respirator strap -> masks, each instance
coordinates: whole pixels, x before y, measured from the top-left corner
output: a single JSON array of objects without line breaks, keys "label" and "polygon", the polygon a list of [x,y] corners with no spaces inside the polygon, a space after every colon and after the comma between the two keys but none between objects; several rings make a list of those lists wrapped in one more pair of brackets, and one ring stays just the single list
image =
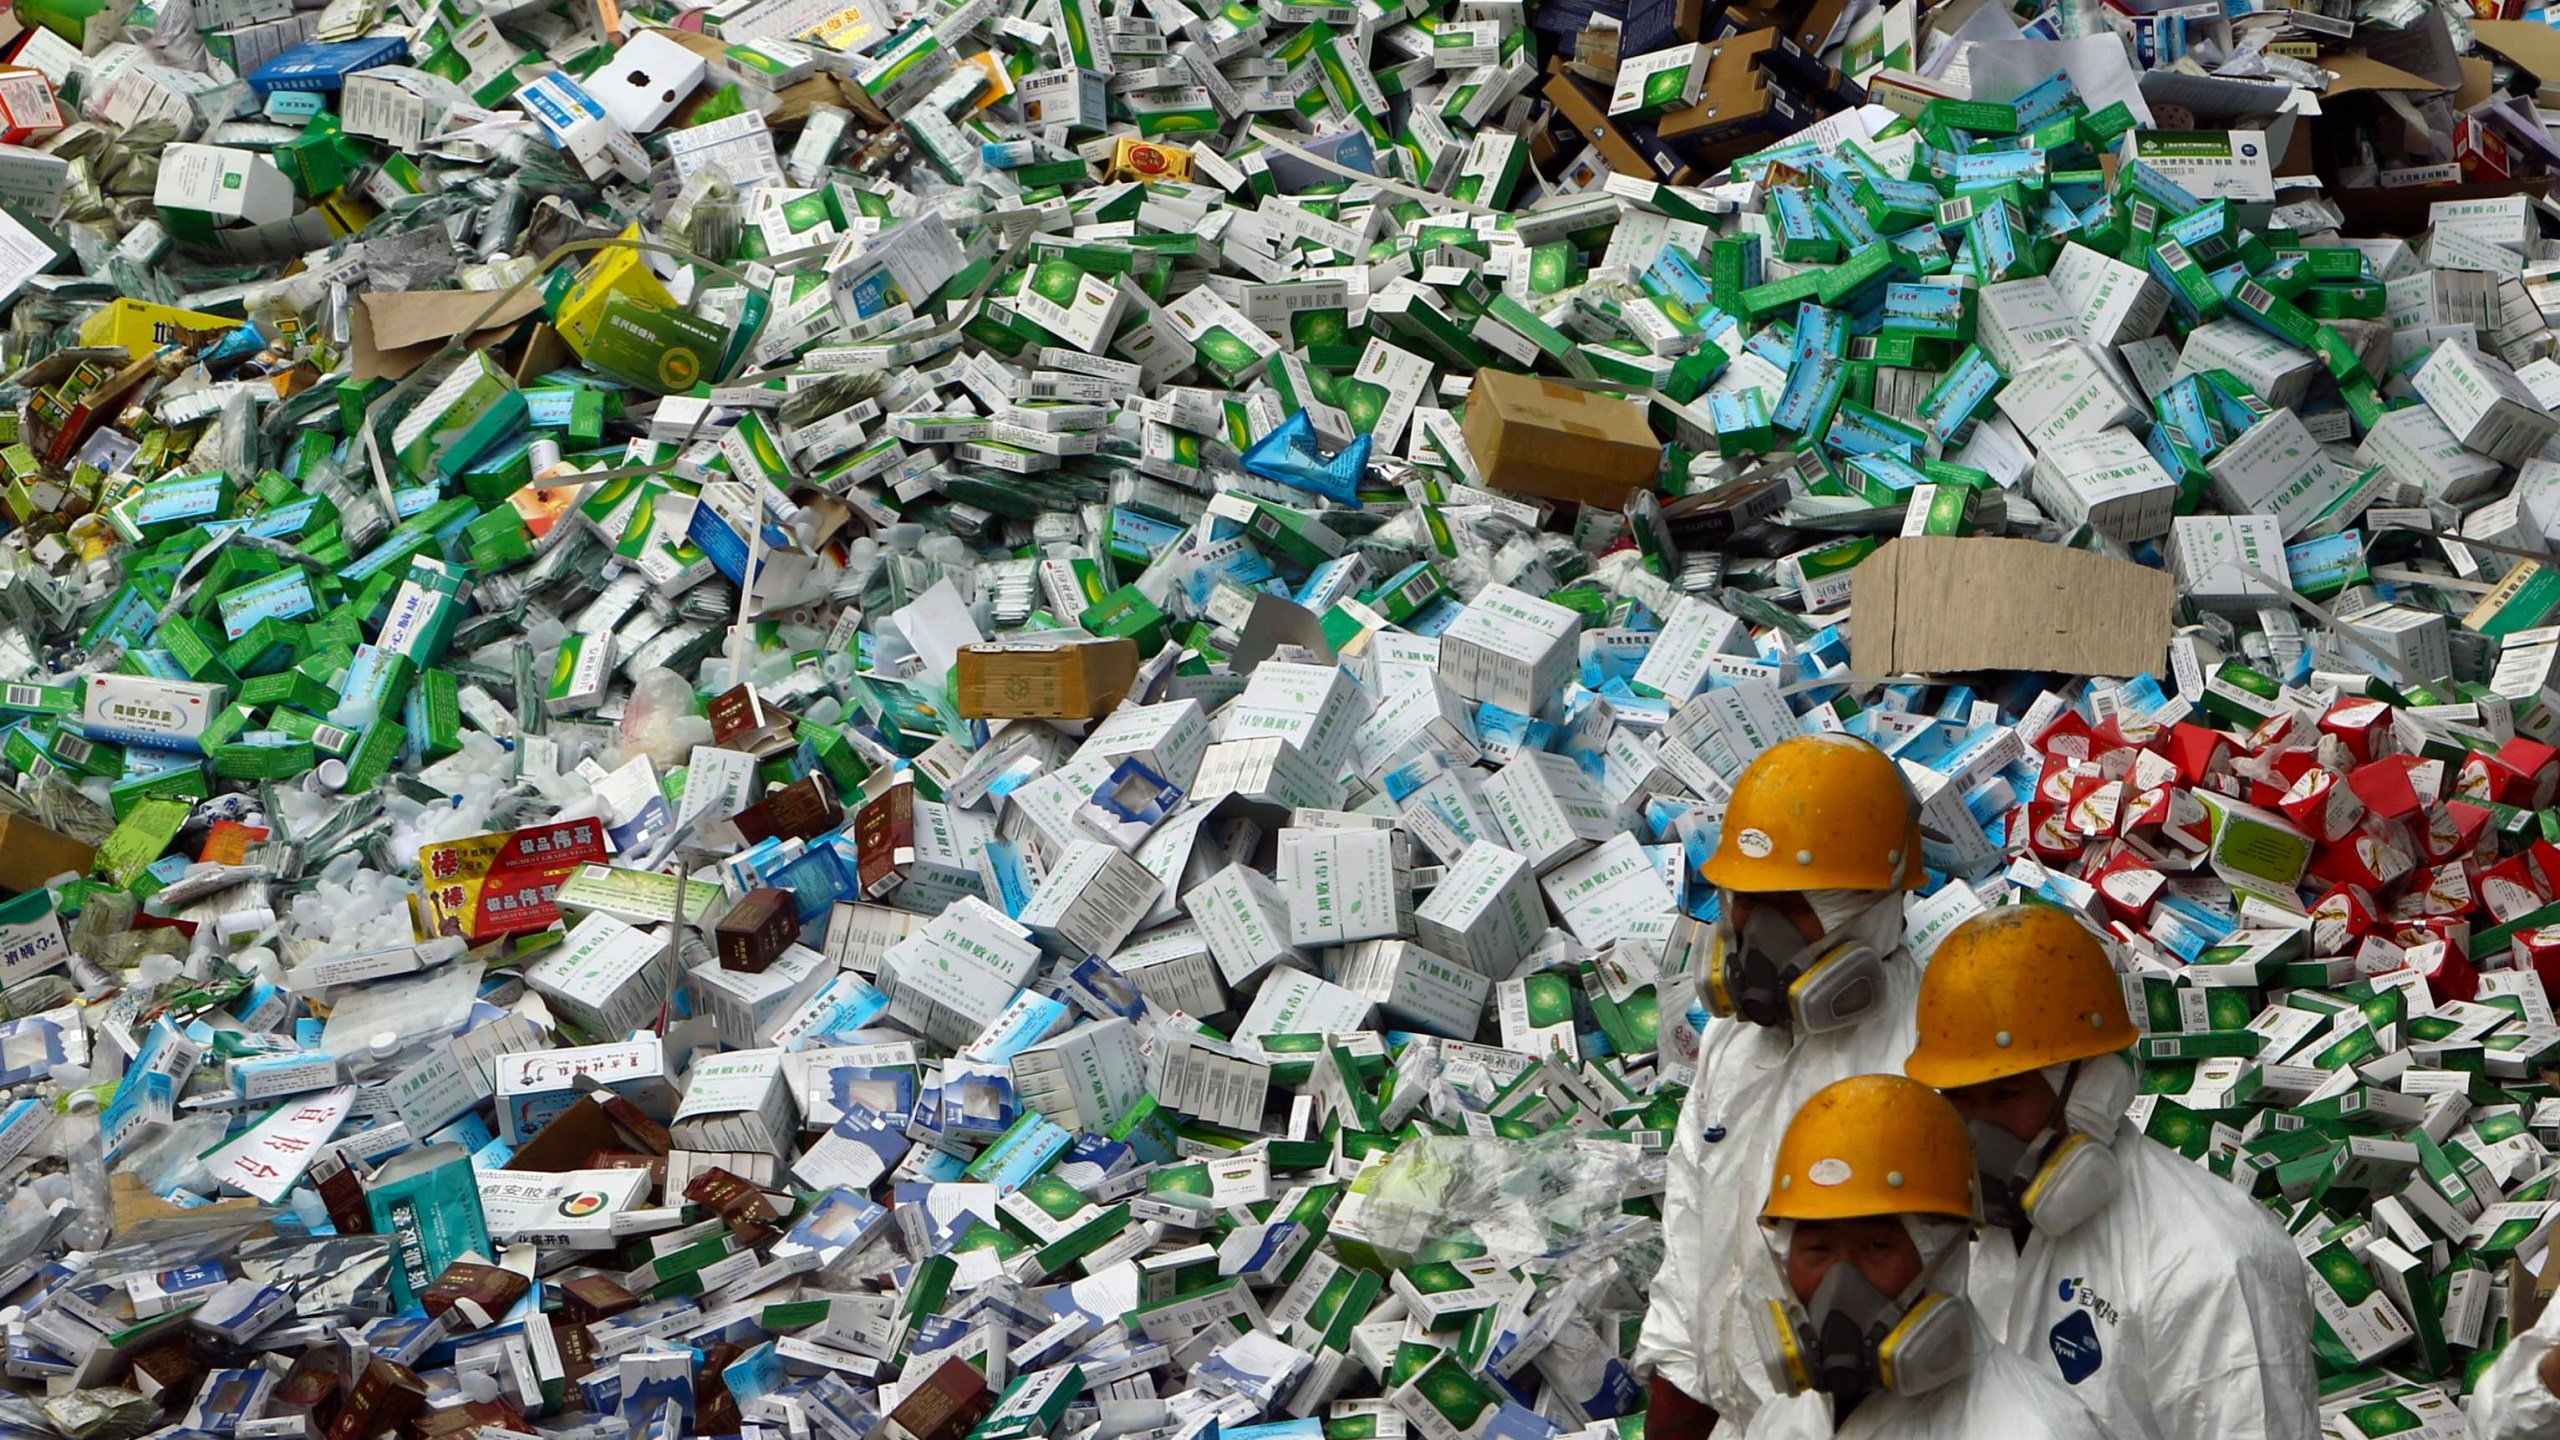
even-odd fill
[{"label": "respirator strap", "polygon": [[2061,1084],[2056,1089],[2055,1106],[2046,1128],[2050,1138],[2031,1155],[2032,1165],[2025,1176],[2019,1177],[2022,1184],[2031,1186],[2035,1178],[2052,1159],[2072,1133],[2067,1120],[2071,1098],[2082,1076],[2086,1061],[2075,1060],[2067,1063]]},{"label": "respirator strap", "polygon": [[2085,1060],[2068,1062],[2056,1093],[2055,1108],[2046,1128],[2047,1140],[2030,1151],[2021,1164],[2024,1173],[2011,1175],[2004,1183],[2019,1219],[2007,1227],[2016,1251],[2022,1253],[2035,1227],[2027,1213],[2026,1196],[2073,1133],[2065,1120],[2071,1098],[2084,1072]]},{"label": "respirator strap", "polygon": [[2009,1234],[2016,1252],[2022,1253],[2035,1226],[2025,1215],[2024,1199],[2036,1178],[2071,1133],[2064,1121],[2071,1096],[2080,1079],[2084,1062],[2074,1061],[2068,1064],[2056,1094],[2054,1109],[2045,1130],[2050,1137],[2044,1144],[2030,1149],[2020,1162],[2021,1173],[2014,1173],[2002,1179],[2000,1183],[2018,1217],[2015,1223],[2002,1226]]}]

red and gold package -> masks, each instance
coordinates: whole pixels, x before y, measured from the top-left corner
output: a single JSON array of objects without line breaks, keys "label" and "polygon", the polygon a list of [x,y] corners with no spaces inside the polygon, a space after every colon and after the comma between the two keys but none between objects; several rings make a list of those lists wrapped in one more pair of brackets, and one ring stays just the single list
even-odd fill
[{"label": "red and gold package", "polygon": [[1149,182],[1188,182],[1192,175],[1192,155],[1187,149],[1126,137],[1116,142],[1108,173],[1111,180]]},{"label": "red and gold package", "polygon": [[600,822],[590,818],[421,846],[422,895],[416,900],[418,929],[426,936],[455,935],[475,944],[503,935],[546,929],[559,918],[555,897],[559,885],[580,865],[604,862],[608,857]]},{"label": "red and gold package", "polygon": [[2507,140],[2475,117],[2464,116],[2457,121],[2454,136],[2455,158],[2464,181],[2474,184],[2507,180],[2514,169],[2514,159]]}]

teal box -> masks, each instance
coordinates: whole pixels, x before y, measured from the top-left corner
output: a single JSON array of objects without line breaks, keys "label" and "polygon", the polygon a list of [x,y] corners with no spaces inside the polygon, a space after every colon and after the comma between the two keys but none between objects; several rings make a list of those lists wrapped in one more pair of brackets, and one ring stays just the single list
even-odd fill
[{"label": "teal box", "polygon": [[319,607],[306,575],[298,566],[270,574],[220,595],[216,601],[228,639],[239,640],[262,620],[292,620],[312,613]]}]

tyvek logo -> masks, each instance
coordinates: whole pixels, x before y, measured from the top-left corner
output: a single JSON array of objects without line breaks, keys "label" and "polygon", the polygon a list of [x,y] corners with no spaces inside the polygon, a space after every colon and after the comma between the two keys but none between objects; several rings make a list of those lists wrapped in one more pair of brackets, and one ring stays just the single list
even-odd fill
[{"label": "tyvek logo", "polygon": [[[2094,1374],[2103,1365],[2103,1353],[2090,1313],[2085,1310],[2074,1310],[2051,1328],[2048,1339],[2062,1377],[2075,1386]],[[2071,1282],[2065,1281],[2063,1287],[2066,1292],[2071,1288]]]}]

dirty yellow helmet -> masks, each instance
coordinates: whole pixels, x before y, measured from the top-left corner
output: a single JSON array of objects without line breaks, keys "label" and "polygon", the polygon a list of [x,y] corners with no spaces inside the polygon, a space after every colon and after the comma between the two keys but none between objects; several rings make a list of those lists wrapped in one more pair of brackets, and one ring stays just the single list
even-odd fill
[{"label": "dirty yellow helmet", "polygon": [[1974,917],[1953,930],[1932,954],[1922,980],[1918,1006],[1918,1042],[1903,1068],[1910,1077],[1934,1088],[1954,1089],[2122,1051],[2140,1036],[2128,1016],[2122,984],[2098,936],[2068,912],[2050,905],[2032,903],[2005,907]]},{"label": "dirty yellow helmet", "polygon": [[1897,1075],[1869,1074],[1838,1081],[1813,1094],[1791,1120],[1780,1143],[1771,1188],[1760,1217],[1762,1221],[1853,1219],[1905,1214],[1939,1215],[1970,1221],[1976,1217],[1974,1154],[1964,1123],[1951,1104],[1931,1088]]},{"label": "dirty yellow helmet", "polygon": [[1870,890],[1917,889],[1924,883],[1916,805],[1895,763],[1865,740],[1825,732],[1786,738],[1752,760],[1734,783],[1717,848],[1701,868],[1705,880],[1726,890],[1750,893],[1820,889]]}]

